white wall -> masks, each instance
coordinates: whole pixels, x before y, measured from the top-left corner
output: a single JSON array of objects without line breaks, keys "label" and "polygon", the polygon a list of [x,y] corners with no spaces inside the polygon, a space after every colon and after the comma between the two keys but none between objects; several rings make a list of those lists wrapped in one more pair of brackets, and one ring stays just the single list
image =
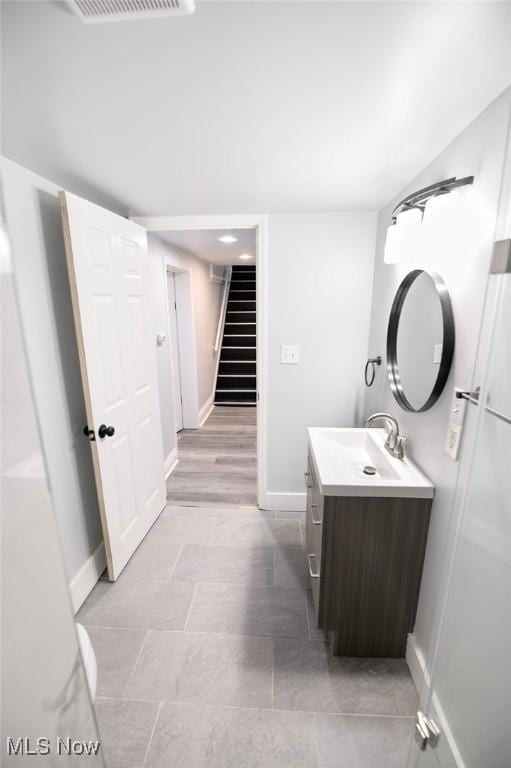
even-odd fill
[{"label": "white wall", "polygon": [[7,224],[12,246],[15,275],[30,372],[35,385],[34,392],[54,505],[63,547],[64,560],[75,607],[80,604],[105,567],[99,511],[89,443],[82,434],[86,418],[68,279],[66,260],[57,194],[59,187],[8,161],[2,161],[2,177]]},{"label": "white wall", "polygon": [[[180,348],[183,400],[190,394],[194,407],[190,416],[196,428],[213,403],[217,355],[213,348],[216,335],[224,286],[210,280],[210,264],[175,247],[150,234],[148,240],[153,278],[155,321],[159,329],[168,334],[168,321],[165,315],[167,298],[165,281],[159,282],[158,273],[168,267],[180,275],[176,284]],[[166,459],[174,449],[175,442],[172,395],[170,387],[169,343],[165,343],[157,352],[159,362],[158,371],[162,413],[164,440],[164,454]],[[188,386],[193,392],[185,391]]]},{"label": "white wall", "polygon": [[[452,299],[456,328],[456,346],[451,375],[443,394],[432,409],[422,414],[412,414],[401,410],[392,395],[386,380],[384,366],[378,371],[375,386],[366,392],[365,412],[384,410],[398,417],[402,433],[408,437],[407,450],[435,484],[436,488],[415,630],[415,644],[424,656],[428,655],[435,624],[435,611],[444,587],[444,567],[449,539],[452,502],[458,467],[443,451],[453,386],[470,387],[478,339],[496,220],[511,100],[511,89],[509,89],[487,109],[379,214],[369,353],[385,355],[386,328],[392,299],[402,278],[410,269],[418,267],[439,272],[445,281]],[[386,230],[394,204],[406,194],[440,179],[471,174],[475,175],[475,184],[450,200],[445,212],[427,231],[426,247],[415,251],[411,246],[404,262],[397,265],[383,265],[383,253]]]},{"label": "white wall", "polygon": [[[267,508],[305,508],[304,475],[307,452],[307,426],[351,426],[358,423],[361,392],[369,329],[376,225],[376,214],[371,212],[277,215],[268,217],[267,291],[267,422],[266,473],[268,488],[266,503]],[[280,344],[298,344],[302,356],[298,365],[280,365]]]},{"label": "white wall", "polygon": [[125,23],[83,25],[62,0],[3,0],[2,79],[4,154],[85,195],[77,186],[81,179],[93,179],[103,196],[123,201],[133,214],[242,213],[253,210],[270,213],[378,209],[434,156],[509,83],[511,2],[200,2],[194,16]]},{"label": "white wall", "polygon": [[197,348],[199,406],[202,410],[214,395],[217,354],[213,351],[217,331],[223,292],[223,285],[211,282],[209,264],[195,258],[192,264],[192,280]]},{"label": "white wall", "polygon": [[[149,236],[148,241],[152,295],[153,299],[152,303],[157,369],[162,427],[163,453],[167,469],[177,448],[177,436],[175,430],[174,402],[171,391],[171,361],[169,347],[169,338],[166,273],[160,245],[161,241]],[[166,335],[167,339],[161,346],[156,346],[156,336],[159,332]]]},{"label": "white wall", "polygon": [[[0,408],[1,436],[0,467],[2,640],[1,645],[2,689],[2,737],[22,735],[33,742],[43,734],[55,744],[56,738],[68,733],[79,739],[99,739],[76,635],[52,501],[46,476],[28,370],[16,296],[9,255],[0,224],[0,357],[2,364],[0,375]],[[3,756],[1,764],[10,766],[27,764],[27,758]],[[69,687],[72,672],[72,693]]]}]

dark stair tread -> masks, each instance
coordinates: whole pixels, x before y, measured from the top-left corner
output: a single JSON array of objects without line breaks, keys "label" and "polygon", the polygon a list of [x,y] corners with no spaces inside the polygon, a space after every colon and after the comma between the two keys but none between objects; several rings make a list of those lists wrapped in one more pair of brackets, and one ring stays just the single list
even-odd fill
[{"label": "dark stair tread", "polygon": [[256,311],[256,301],[253,299],[248,299],[242,300],[236,299],[228,301],[227,310],[228,312],[235,311]]},{"label": "dark stair tread", "polygon": [[232,375],[228,374],[226,375],[219,375],[217,381],[217,387],[216,391],[225,391],[229,390],[238,391],[252,391],[256,389],[256,376],[254,373],[247,376],[236,374]]},{"label": "dark stair tread", "polygon": [[256,322],[255,315],[255,311],[251,310],[243,310],[239,311],[233,310],[227,312],[226,317],[226,322]]},{"label": "dark stair tread", "polygon": [[233,391],[225,393],[215,393],[215,402],[221,404],[226,402],[239,403],[256,403],[257,399],[255,392],[249,393],[246,392],[242,393],[236,393]]},{"label": "dark stair tread", "polygon": [[219,376],[232,374],[245,375],[256,375],[256,361],[246,360],[220,360],[218,374]]},{"label": "dark stair tread", "polygon": [[231,336],[224,336],[223,347],[246,347],[255,348],[255,336],[245,336],[233,335]]},{"label": "dark stair tread", "polygon": [[248,346],[244,347],[228,346],[223,346],[221,352],[220,359],[220,363],[234,361],[244,361],[254,363],[256,362],[256,348]]}]

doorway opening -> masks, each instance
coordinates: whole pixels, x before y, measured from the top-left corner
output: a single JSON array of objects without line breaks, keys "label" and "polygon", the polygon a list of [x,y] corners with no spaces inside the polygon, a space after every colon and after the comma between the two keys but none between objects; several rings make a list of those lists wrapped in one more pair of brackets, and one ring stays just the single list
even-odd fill
[{"label": "doorway opening", "polygon": [[[165,259],[165,275],[168,304],[168,333],[171,376],[168,386],[172,393],[173,428],[176,435],[177,460],[167,478],[167,498],[169,506],[223,505],[264,506],[264,484],[262,455],[264,420],[264,365],[261,337],[264,326],[263,306],[258,295],[265,269],[263,265],[265,218],[257,216],[208,216],[204,217],[165,217],[135,219],[168,249]],[[186,419],[186,402],[190,389],[195,391],[196,419]],[[195,382],[185,380],[185,358],[193,358],[195,363]],[[188,278],[189,308],[180,299],[179,281]],[[186,344],[182,339],[184,327],[190,328],[193,336]]]}]

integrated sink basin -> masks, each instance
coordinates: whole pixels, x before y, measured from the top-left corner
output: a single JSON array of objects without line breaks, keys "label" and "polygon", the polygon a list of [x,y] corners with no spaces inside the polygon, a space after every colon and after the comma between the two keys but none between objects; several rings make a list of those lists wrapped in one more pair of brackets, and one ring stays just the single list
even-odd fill
[{"label": "integrated sink basin", "polygon": [[403,459],[394,458],[383,448],[388,433],[382,428],[309,428],[309,448],[321,494],[327,496],[396,497],[429,499],[434,497],[434,487],[430,481],[407,456]]}]

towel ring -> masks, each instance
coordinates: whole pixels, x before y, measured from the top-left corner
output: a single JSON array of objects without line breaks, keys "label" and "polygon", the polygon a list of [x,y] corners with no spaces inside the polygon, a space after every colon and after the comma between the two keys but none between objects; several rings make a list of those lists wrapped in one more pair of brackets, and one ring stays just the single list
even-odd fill
[{"label": "towel ring", "polygon": [[376,372],[376,366],[380,366],[382,362],[382,356],[378,356],[375,358],[369,358],[366,363],[364,375],[365,383],[367,387],[371,387],[374,383]]}]

